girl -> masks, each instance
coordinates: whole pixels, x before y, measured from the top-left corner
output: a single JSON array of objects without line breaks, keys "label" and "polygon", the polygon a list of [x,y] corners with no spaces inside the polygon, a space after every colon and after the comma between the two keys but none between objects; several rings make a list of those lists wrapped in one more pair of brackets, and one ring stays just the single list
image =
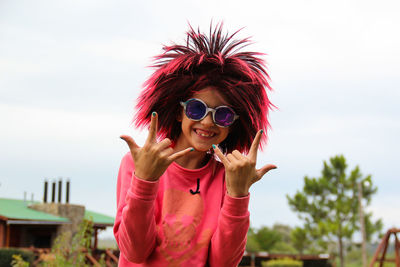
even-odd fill
[{"label": "girl", "polygon": [[131,136],[121,135],[131,150],[123,158],[119,172],[117,188],[117,213],[114,228],[114,233],[121,252],[118,266],[238,266],[245,249],[246,237],[249,226],[249,187],[276,166],[269,164],[259,169],[255,168],[258,148],[267,135],[262,130],[268,128],[267,116],[271,105],[266,94],[266,88],[270,89],[268,77],[258,53],[237,51],[248,43],[249,39],[235,40],[233,35],[223,35],[221,23],[214,30],[211,25],[209,36],[190,28],[185,45],[164,46],[164,53],[155,58],[155,72],[146,82],[138,101],[135,122],[137,127],[143,127],[150,124],[148,137],[143,147],[139,147]]}]

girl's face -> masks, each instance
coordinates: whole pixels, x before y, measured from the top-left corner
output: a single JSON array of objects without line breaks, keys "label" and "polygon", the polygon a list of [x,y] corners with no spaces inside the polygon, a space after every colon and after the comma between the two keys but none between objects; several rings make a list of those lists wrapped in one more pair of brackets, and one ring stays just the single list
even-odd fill
[{"label": "girl's face", "polygon": [[[229,127],[223,128],[216,125],[213,121],[211,112],[203,119],[199,121],[193,121],[186,116],[182,107],[182,113],[178,120],[181,121],[181,127],[182,131],[177,141],[177,143],[181,148],[192,147],[197,151],[201,151],[205,152],[209,150],[213,144],[219,144],[229,135]],[[191,98],[196,98],[202,100],[208,107],[213,108],[220,106],[229,106],[229,104],[221,94],[212,87],[207,87],[191,95]]]}]

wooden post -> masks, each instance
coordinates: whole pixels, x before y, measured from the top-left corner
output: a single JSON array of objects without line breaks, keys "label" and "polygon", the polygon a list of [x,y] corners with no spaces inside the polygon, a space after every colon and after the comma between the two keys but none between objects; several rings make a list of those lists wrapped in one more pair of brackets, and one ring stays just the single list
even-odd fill
[{"label": "wooden post", "polygon": [[251,263],[251,267],[255,267],[255,262],[256,256],[254,252],[250,254],[250,258],[251,262],[250,265]]},{"label": "wooden post", "polygon": [[359,210],[360,222],[362,238],[362,265],[363,267],[367,267],[367,256],[366,241],[367,243],[366,237],[365,222],[363,210],[362,201],[363,196],[362,187],[362,182],[359,182],[358,185],[358,192]]},{"label": "wooden post", "polygon": [[10,245],[10,225],[8,224],[6,224],[6,240],[5,247],[9,247]]},{"label": "wooden post", "polygon": [[395,256],[396,266],[400,266],[400,243],[397,237],[397,233],[394,233],[395,237]]},{"label": "wooden post", "polygon": [[94,249],[96,250],[98,246],[98,228],[94,228],[94,244],[93,249]]}]

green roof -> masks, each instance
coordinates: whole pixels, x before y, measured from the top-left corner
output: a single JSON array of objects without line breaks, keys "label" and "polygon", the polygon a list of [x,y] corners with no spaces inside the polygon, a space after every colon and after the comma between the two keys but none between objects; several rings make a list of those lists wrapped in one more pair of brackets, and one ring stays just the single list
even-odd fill
[{"label": "green roof", "polygon": [[[48,221],[52,222],[61,223],[69,222],[68,218],[57,216],[44,212],[35,210],[29,207],[30,204],[41,204],[38,202],[34,202],[12,199],[0,198],[0,217],[4,217],[10,220],[19,220],[42,221]],[[91,211],[85,209],[85,218],[93,220],[94,224],[103,225],[114,225],[114,218],[106,215]]]},{"label": "green roof", "polygon": [[21,200],[11,199],[0,198],[0,215],[9,219],[24,220],[44,221],[61,222],[69,222],[68,219],[32,209],[28,207],[31,202]]},{"label": "green roof", "polygon": [[94,220],[92,221],[96,224],[113,225],[114,223],[114,218],[109,216],[91,211],[87,210],[85,210],[85,219]]}]

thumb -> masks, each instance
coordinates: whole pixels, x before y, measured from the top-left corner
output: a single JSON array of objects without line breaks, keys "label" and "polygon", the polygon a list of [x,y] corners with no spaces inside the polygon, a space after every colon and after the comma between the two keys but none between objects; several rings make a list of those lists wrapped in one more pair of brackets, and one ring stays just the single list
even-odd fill
[{"label": "thumb", "polygon": [[268,172],[273,169],[276,169],[277,167],[277,166],[272,164],[268,164],[266,165],[261,168],[257,170],[257,175],[259,180],[260,179]]},{"label": "thumb", "polygon": [[133,138],[127,135],[121,135],[120,138],[126,142],[129,147],[131,152],[135,152],[139,147],[136,143]]}]

